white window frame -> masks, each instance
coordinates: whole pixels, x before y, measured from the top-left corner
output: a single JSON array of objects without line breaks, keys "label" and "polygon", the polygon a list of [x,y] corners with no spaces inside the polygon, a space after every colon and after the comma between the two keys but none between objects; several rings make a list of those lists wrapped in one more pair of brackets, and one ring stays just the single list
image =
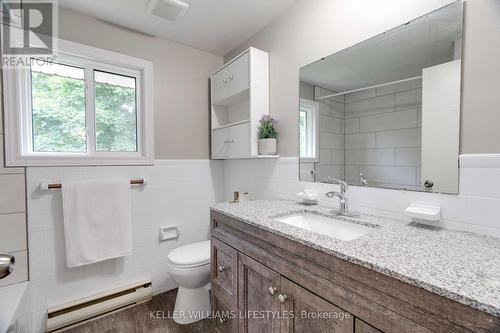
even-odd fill
[{"label": "white window frame", "polygon": [[[4,124],[5,162],[6,166],[61,166],[84,165],[152,165],[154,158],[153,87],[153,64],[145,60],[64,40],[58,39],[57,61],[55,62],[84,68],[86,80],[86,121],[87,151],[80,153],[32,152],[31,116],[31,74],[29,68],[3,69]],[[94,70],[109,72],[114,74],[130,76],[136,79],[137,152],[102,152],[96,151],[95,138],[95,123]]]},{"label": "white window frame", "polygon": [[305,111],[307,119],[306,138],[307,145],[306,149],[307,153],[307,157],[300,156],[300,146],[299,149],[299,156],[301,162],[319,162],[318,146],[319,142],[319,103],[308,99],[300,98],[300,104],[299,111]]}]

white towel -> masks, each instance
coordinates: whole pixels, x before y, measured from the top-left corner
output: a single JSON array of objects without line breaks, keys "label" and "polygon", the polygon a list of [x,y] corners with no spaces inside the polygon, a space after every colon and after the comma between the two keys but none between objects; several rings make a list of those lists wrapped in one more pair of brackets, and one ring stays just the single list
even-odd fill
[{"label": "white towel", "polygon": [[62,186],[63,212],[67,267],[74,267],[114,258],[131,255],[133,246],[132,237],[131,206],[130,181],[126,179],[116,179],[118,180],[64,182]]}]

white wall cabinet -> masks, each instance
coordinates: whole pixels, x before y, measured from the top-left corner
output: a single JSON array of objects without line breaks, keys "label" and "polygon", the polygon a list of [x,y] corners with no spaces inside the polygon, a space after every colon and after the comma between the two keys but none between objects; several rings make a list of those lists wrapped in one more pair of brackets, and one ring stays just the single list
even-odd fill
[{"label": "white wall cabinet", "polygon": [[245,122],[240,124],[234,125],[228,127],[217,129],[212,132],[212,154],[214,159],[241,158],[248,158],[250,155],[250,122]]},{"label": "white wall cabinet", "polygon": [[219,103],[228,104],[228,101],[223,101],[226,99],[244,91],[249,88],[249,71],[250,67],[249,60],[249,51],[236,59],[217,72],[212,77],[212,102],[215,104]]},{"label": "white wall cabinet", "polygon": [[211,105],[212,147],[212,159],[253,158],[258,158],[258,131],[259,119],[264,115],[269,114],[269,58],[268,53],[254,48],[250,48],[211,74]]},{"label": "white wall cabinet", "polygon": [[212,158],[216,159],[229,157],[228,128],[221,128],[212,131]]}]

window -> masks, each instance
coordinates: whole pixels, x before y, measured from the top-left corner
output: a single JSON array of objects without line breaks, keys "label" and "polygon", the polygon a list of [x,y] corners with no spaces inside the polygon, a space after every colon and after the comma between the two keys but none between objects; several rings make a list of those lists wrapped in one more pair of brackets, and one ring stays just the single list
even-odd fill
[{"label": "window", "polygon": [[86,128],[86,117],[84,69],[60,64],[45,65],[41,66],[34,63],[31,67],[31,96],[32,110],[31,114],[32,142],[32,152],[37,153],[60,152],[58,153],[82,153],[87,151]]},{"label": "window", "polygon": [[319,106],[317,102],[312,101],[305,99],[300,99],[299,120],[299,148],[301,161],[308,162],[318,162],[317,145],[318,147],[318,114]]},{"label": "window", "polygon": [[16,69],[8,69],[4,70],[5,132],[6,164],[10,166],[43,165],[109,165],[150,164],[153,158],[152,99],[152,64],[144,60],[60,40],[56,63],[48,63],[39,59],[32,59],[30,67]]},{"label": "window", "polygon": [[137,151],[137,123],[136,119],[137,115],[136,96],[136,79],[132,77],[128,77],[99,71],[94,71],[95,93],[96,151],[112,151],[133,152]]}]

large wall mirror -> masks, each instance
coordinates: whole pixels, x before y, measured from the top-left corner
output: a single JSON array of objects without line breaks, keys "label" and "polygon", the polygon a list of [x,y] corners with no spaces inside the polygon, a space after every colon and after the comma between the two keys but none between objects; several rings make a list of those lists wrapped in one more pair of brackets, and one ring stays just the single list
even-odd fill
[{"label": "large wall mirror", "polygon": [[319,60],[300,69],[299,143],[300,151],[300,180],[305,181],[329,182],[331,178],[343,180],[352,185],[367,186],[447,193],[458,193],[458,170],[461,87],[462,2],[458,1],[382,34]]}]

